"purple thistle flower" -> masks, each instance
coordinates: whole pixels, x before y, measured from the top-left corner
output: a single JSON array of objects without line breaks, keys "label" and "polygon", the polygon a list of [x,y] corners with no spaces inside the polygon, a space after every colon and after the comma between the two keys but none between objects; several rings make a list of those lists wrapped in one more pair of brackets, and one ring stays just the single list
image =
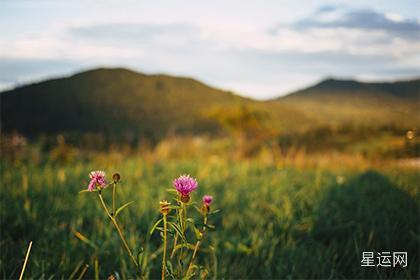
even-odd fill
[{"label": "purple thistle flower", "polygon": [[213,197],[209,195],[204,195],[202,199],[202,200],[204,204],[204,205],[209,206],[211,205],[213,201]]},{"label": "purple thistle flower", "polygon": [[89,186],[88,184],[88,189],[89,191],[93,191],[97,186],[105,187],[107,183],[105,179],[105,172],[103,171],[91,171],[89,175],[90,179]]},{"label": "purple thistle flower", "polygon": [[182,175],[173,181],[173,185],[175,188],[182,196],[186,197],[199,186],[196,180],[188,175]]}]

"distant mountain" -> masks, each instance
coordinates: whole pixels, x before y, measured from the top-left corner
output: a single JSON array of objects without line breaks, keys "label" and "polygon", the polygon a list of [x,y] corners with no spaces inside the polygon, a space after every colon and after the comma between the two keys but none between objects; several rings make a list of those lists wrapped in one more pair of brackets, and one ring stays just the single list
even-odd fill
[{"label": "distant mountain", "polygon": [[418,126],[420,118],[420,79],[387,83],[366,83],[350,80],[327,79],[313,86],[290,94],[284,97],[278,98],[276,101],[282,104],[292,106],[299,109],[312,119],[322,123],[331,124],[354,123],[368,125],[394,124],[402,126]]},{"label": "distant mountain", "polygon": [[1,109],[1,127],[3,132],[17,131],[29,136],[47,133],[62,133],[99,132],[110,138],[120,138],[121,135],[138,137],[146,136],[156,140],[170,133],[218,133],[220,128],[214,116],[242,106],[248,107],[261,112],[269,116],[267,125],[284,131],[304,130],[322,125],[360,124],[371,125],[396,124],[400,126],[419,126],[419,94],[420,80],[391,83],[365,83],[331,79],[325,80],[316,85],[277,99],[268,101],[257,101],[241,97],[226,91],[216,89],[190,78],[176,77],[165,75],[147,75],[124,69],[116,69],[99,69],[83,72],[69,77],[49,80],[20,87],[0,93]]},{"label": "distant mountain", "polygon": [[1,121],[3,131],[16,131],[29,135],[36,135],[42,133],[81,132],[100,132],[110,136],[116,136],[124,134],[144,135],[155,139],[159,139],[169,133],[186,133],[217,132],[219,128],[214,118],[208,117],[208,112],[240,106],[249,106],[266,112],[271,116],[270,120],[273,126],[284,127],[294,127],[308,122],[307,118],[299,111],[282,104],[272,104],[239,97],[231,93],[213,88],[193,79],[163,75],[147,75],[124,69],[97,69],[77,74],[67,78],[54,79],[17,88],[0,94],[1,102]]}]

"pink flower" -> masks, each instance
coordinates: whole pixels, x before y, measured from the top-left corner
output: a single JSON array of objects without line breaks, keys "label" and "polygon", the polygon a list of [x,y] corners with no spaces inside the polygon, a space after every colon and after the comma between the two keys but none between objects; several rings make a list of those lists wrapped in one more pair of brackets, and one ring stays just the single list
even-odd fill
[{"label": "pink flower", "polygon": [[202,199],[202,200],[204,204],[204,205],[209,206],[211,205],[213,201],[213,197],[209,195],[204,195]]},{"label": "pink flower", "polygon": [[186,197],[199,186],[196,180],[188,175],[182,175],[173,181],[173,185],[175,188],[182,196]]},{"label": "pink flower", "polygon": [[88,190],[91,191],[96,190],[94,189],[98,186],[105,187],[107,183],[105,179],[105,172],[103,171],[93,171],[89,173],[90,181],[88,186]]}]

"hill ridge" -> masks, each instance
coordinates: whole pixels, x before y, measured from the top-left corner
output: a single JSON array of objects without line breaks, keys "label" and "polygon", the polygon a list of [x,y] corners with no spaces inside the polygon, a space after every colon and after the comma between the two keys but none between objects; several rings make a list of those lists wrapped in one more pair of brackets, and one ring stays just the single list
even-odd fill
[{"label": "hill ridge", "polygon": [[343,79],[330,77],[320,81],[315,84],[290,93],[286,95],[276,98],[277,100],[285,98],[288,98],[297,94],[307,93],[310,91],[324,91],[328,90],[330,91],[334,90],[349,91],[365,90],[376,91],[381,91],[395,94],[399,91],[401,87],[410,87],[410,94],[420,94],[420,78],[414,78],[405,80],[393,81],[380,81],[368,82],[360,81],[352,79]]},{"label": "hill ridge", "polygon": [[261,101],[245,98],[228,91],[215,88],[193,78],[173,76],[164,74],[146,74],[123,68],[96,68],[77,73],[70,76],[52,79],[26,85],[2,92],[0,96],[2,130],[6,132],[15,131],[31,135],[46,133],[79,132],[99,132],[109,135],[144,135],[158,139],[170,133],[217,133],[220,129],[218,122],[207,114],[215,109],[222,113],[243,106],[262,112],[269,116],[268,125],[281,131],[300,130],[320,125],[333,125],[351,123],[380,125],[392,123],[406,126],[418,124],[418,102],[419,96],[417,84],[419,80],[399,82],[377,86],[366,86],[358,82],[349,81],[348,83],[357,85],[357,90],[339,88],[344,84],[336,79],[328,79],[316,85],[275,100]]},{"label": "hill ridge", "polygon": [[[7,132],[15,130],[22,133],[32,135],[41,133],[82,132],[91,131],[114,135],[120,134],[145,135],[158,139],[171,132],[184,133],[216,133],[219,129],[217,120],[206,114],[215,109],[222,108],[222,112],[238,106],[249,106],[275,115],[273,126],[292,126],[305,117],[299,111],[284,105],[276,105],[276,111],[265,103],[238,96],[228,91],[219,90],[194,79],[182,77],[175,77],[161,74],[147,75],[120,68],[101,68],[85,71],[68,77],[53,79],[21,87],[4,92],[0,95],[1,101],[1,115],[2,129]],[[280,118],[276,116],[288,113],[294,115],[295,119]]]}]

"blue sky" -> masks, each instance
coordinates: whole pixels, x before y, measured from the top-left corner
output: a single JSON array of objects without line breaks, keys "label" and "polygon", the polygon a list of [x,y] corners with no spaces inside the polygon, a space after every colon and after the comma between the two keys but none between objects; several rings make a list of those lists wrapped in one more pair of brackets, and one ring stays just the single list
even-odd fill
[{"label": "blue sky", "polygon": [[162,73],[193,77],[217,87],[233,91],[241,95],[262,99],[279,96],[316,82],[325,77],[354,78],[365,81],[407,79],[420,76],[420,1],[414,0],[398,1],[318,1],[160,1],[0,1],[0,88],[6,88],[51,77],[67,75],[83,70],[98,67],[125,67],[147,73]]}]

